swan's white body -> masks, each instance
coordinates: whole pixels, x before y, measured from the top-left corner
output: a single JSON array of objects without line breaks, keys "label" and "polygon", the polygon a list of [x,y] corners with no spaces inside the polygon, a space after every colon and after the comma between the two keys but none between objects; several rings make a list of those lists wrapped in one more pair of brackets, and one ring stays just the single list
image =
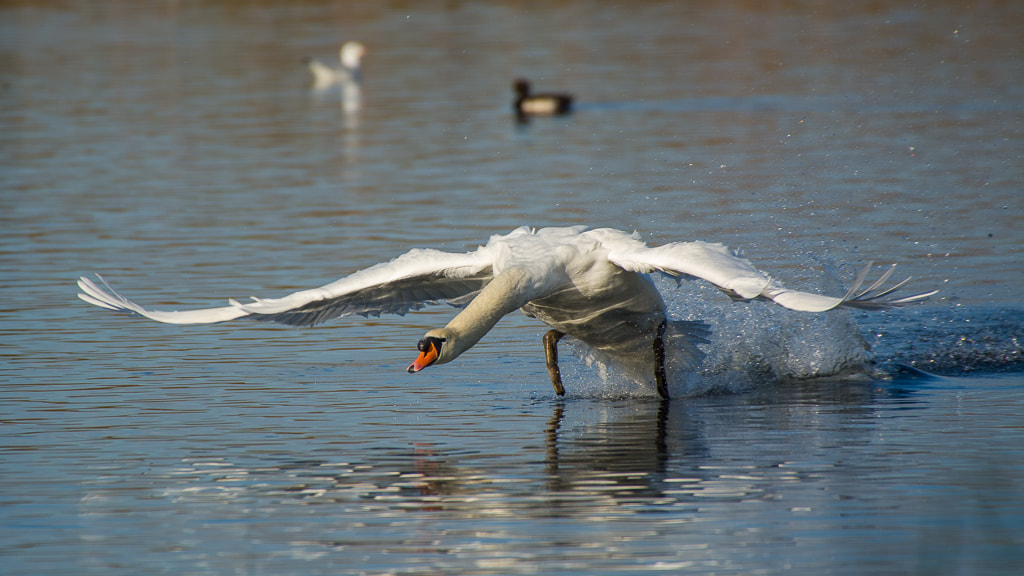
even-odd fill
[{"label": "swan's white body", "polygon": [[[255,299],[244,304],[230,299],[229,306],[189,311],[148,310],[123,297],[104,282],[106,289],[84,277],[79,280],[82,300],[104,308],[135,313],[160,322],[179,324],[216,323],[243,317],[295,325],[313,325],[338,316],[400,314],[442,301],[464,308],[445,328],[429,331],[420,344],[432,339],[437,348],[429,359],[419,358],[409,371],[417,371],[430,364],[450,362],[479,341],[503,316],[518,309],[546,323],[561,334],[568,334],[626,364],[653,367],[657,352],[652,351],[652,341],[660,341],[667,307],[648,274],[657,273],[706,279],[736,300],[768,299],[796,311],[821,312],[837,307],[884,308],[919,301],[935,292],[896,299],[882,299],[906,282],[885,290],[879,289],[892,270],[868,288],[856,294],[864,274],[844,297],[833,297],[788,289],[721,244],[683,241],[650,248],[636,236],[612,229],[591,229],[580,227],[534,229],[522,227],[506,235],[494,235],[486,245],[467,253],[450,253],[429,249],[415,249],[386,263],[379,264],[318,288],[300,291],[278,299]],[[707,332],[701,323],[689,323],[690,346],[694,351]]]},{"label": "swan's white body", "polygon": [[307,65],[314,77],[314,88],[321,89],[337,84],[346,85],[358,84],[361,80],[361,61],[366,52],[364,45],[356,41],[349,41],[342,45],[340,52],[341,67],[332,67],[314,59],[308,61]]}]

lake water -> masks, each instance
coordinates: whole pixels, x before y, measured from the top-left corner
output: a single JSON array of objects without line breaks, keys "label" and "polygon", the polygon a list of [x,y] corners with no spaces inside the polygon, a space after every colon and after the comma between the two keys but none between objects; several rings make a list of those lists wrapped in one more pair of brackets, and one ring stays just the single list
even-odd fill
[{"label": "lake water", "polygon": [[[0,550],[4,574],[757,574],[1019,574],[1024,572],[1024,91],[1024,6],[1011,2],[838,5],[648,2],[484,3],[310,3],[7,2],[0,7]],[[521,225],[586,225],[636,230],[651,243],[696,239],[728,243],[792,286],[821,289],[829,266],[847,284],[858,265],[895,262],[919,290],[941,289],[926,305],[881,313],[803,315],[759,304],[738,305],[699,283],[661,284],[675,316],[707,319],[715,332],[699,391],[663,404],[563,354],[569,395],[555,398],[541,357],[541,324],[513,314],[459,361],[412,377],[404,370],[422,333],[454,315],[446,306],[394,318],[344,319],[304,330],[245,322],[180,328],[109,313],[77,300],[75,278],[97,271],[142,304],[180,309],[316,286],[419,246],[463,251]],[[302,57],[332,58],[348,38],[368,46],[361,107],[347,106],[342,91],[313,92]],[[511,81],[527,75],[539,89],[570,90],[579,98],[575,115],[516,125],[510,112]],[[875,363],[858,374],[808,379],[831,361],[863,353],[868,343]]]}]

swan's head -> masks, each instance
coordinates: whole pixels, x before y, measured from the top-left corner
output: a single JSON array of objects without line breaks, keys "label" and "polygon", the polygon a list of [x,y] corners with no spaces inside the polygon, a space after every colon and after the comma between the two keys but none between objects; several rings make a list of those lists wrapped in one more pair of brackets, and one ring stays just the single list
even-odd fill
[{"label": "swan's head", "polygon": [[340,52],[340,58],[344,67],[353,70],[359,70],[362,58],[366,53],[366,49],[363,44],[357,41],[349,41],[342,46]]},{"label": "swan's head", "polygon": [[428,331],[418,343],[417,347],[420,353],[416,360],[406,369],[410,373],[418,372],[427,367],[434,364],[441,364],[451,361],[457,354],[455,344],[455,336],[450,330],[444,329]]}]

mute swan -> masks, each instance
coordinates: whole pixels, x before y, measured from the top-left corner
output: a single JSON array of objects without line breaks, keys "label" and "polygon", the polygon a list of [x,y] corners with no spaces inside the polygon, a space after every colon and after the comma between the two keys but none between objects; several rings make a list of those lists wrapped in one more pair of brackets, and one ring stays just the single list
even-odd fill
[{"label": "mute swan", "polygon": [[573,100],[573,95],[555,93],[531,94],[531,83],[524,79],[519,79],[514,82],[513,87],[516,97],[513,103],[513,107],[517,115],[521,118],[530,115],[562,115],[570,112]]},{"label": "mute swan", "polygon": [[[879,280],[858,292],[871,264],[866,267],[844,297],[834,297],[788,289],[721,244],[700,242],[678,242],[650,248],[634,233],[578,226],[534,230],[523,226],[508,234],[492,236],[486,245],[466,253],[451,253],[430,249],[415,249],[386,263],[378,264],[321,287],[297,292],[284,297],[241,303],[232,299],[226,307],[181,311],[148,310],[124,298],[97,275],[104,287],[83,276],[78,282],[81,299],[96,306],[140,315],[161,322],[176,324],[216,323],[243,317],[308,327],[338,316],[401,314],[443,301],[463,309],[445,327],[428,331],[418,343],[419,355],[407,369],[411,373],[451,361],[477,343],[503,316],[519,309],[551,326],[543,339],[549,373],[557,395],[565,394],[557,362],[556,344],[565,333],[627,365],[642,365],[649,376],[653,372],[659,395],[668,398],[664,364],[665,352],[666,306],[649,275],[656,272],[678,277],[696,277],[710,282],[735,300],[768,299],[795,311],[820,312],[839,307],[879,309],[921,301],[936,291],[898,298],[886,298],[910,280],[882,289],[894,269],[890,267]],[[702,322],[681,322],[682,344],[696,360],[703,355],[696,347],[709,332]]]},{"label": "mute swan", "polygon": [[307,65],[314,77],[314,87],[320,89],[336,84],[347,84],[358,83],[361,79],[361,59],[366,53],[366,49],[362,43],[355,41],[349,41],[342,45],[340,52],[341,68],[332,67],[313,59],[307,60]]}]

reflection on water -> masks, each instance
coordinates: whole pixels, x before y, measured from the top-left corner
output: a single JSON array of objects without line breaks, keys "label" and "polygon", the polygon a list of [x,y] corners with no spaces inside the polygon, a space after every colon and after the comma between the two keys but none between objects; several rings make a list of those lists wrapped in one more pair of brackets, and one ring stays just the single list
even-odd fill
[{"label": "reflection on water", "polygon": [[[216,570],[232,564],[211,545],[228,533],[252,543],[237,553],[269,567],[358,558],[368,567],[413,566],[436,573],[462,572],[469,566],[520,573],[536,569],[603,572],[647,568],[693,567],[747,571],[785,560],[807,569],[840,561],[890,572],[940,567],[944,547],[956,541],[996,542],[1010,511],[976,513],[1000,502],[997,492],[973,501],[947,502],[942,523],[929,528],[942,479],[1000,472],[999,451],[1010,447],[1002,440],[966,470],[947,459],[947,441],[940,432],[926,438],[907,428],[907,409],[917,409],[917,418],[949,418],[934,389],[951,384],[941,379],[910,378],[886,384],[833,384],[774,390],[742,400],[712,398],[690,402],[608,402],[564,401],[536,403],[524,416],[534,426],[510,430],[502,450],[466,449],[455,439],[419,442],[346,460],[343,454],[298,460],[283,454],[242,451],[234,458],[223,455],[194,456],[151,469],[133,497],[101,473],[88,483],[78,514],[94,541],[134,538],[117,532],[117,523],[144,512],[149,522],[159,521],[170,540],[138,543],[158,555],[182,552]],[[969,413],[983,408],[994,425],[1015,417],[1005,410],[992,412],[981,394],[965,396],[957,409]],[[962,558],[970,567],[1006,568],[1014,558],[985,545],[996,556]],[[906,450],[913,450],[915,467],[904,466]],[[737,546],[746,550],[741,556],[723,554]],[[889,528],[881,533],[869,530],[880,521]],[[820,546],[829,546],[828,560],[817,555]],[[876,508],[879,499],[891,504],[884,512]],[[791,533],[794,524],[806,527],[807,533]],[[907,546],[919,549],[911,558],[904,554]],[[969,528],[960,521],[974,516]]]}]

